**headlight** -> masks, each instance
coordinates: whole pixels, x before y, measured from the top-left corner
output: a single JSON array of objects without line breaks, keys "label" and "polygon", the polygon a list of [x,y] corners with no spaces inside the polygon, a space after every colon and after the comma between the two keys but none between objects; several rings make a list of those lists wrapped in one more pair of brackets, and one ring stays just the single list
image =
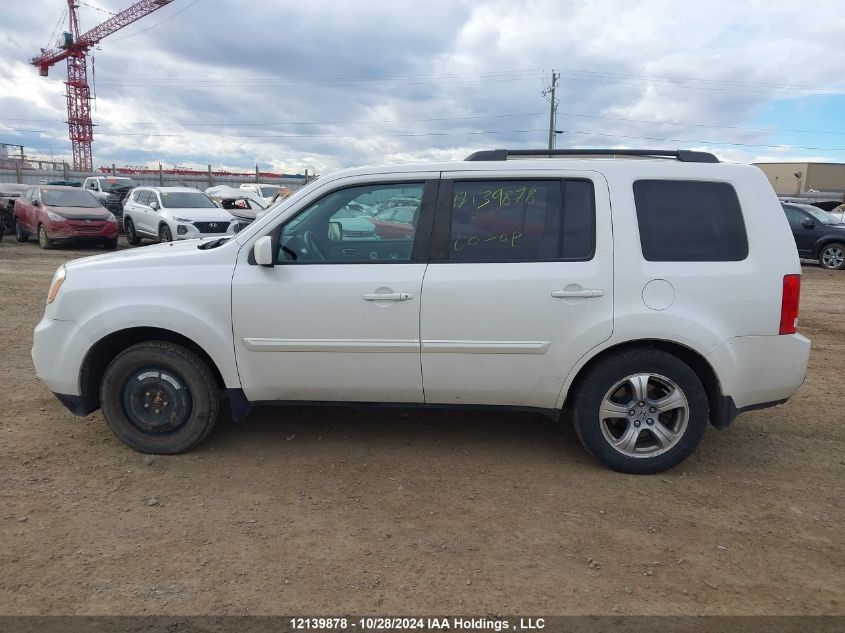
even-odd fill
[{"label": "headlight", "polygon": [[116,223],[118,221],[113,213],[109,213],[109,215],[107,219],[108,222]]},{"label": "headlight", "polygon": [[190,223],[193,221],[190,219],[179,217],[175,216],[174,215],[173,220],[177,222],[183,222]]},{"label": "headlight", "polygon": [[62,216],[58,214],[51,212],[48,211],[47,214],[49,219],[53,221],[62,221],[66,219]]},{"label": "headlight", "polygon": [[56,272],[53,278],[48,295],[47,304],[53,303],[66,277],[66,270],[63,264]]}]

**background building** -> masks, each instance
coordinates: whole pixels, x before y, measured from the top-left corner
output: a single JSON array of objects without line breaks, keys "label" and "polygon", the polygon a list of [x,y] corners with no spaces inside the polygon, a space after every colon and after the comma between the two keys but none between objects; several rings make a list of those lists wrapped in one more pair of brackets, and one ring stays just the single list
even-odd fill
[{"label": "background building", "polygon": [[767,176],[776,193],[780,195],[796,196],[810,192],[828,194],[832,197],[842,199],[845,194],[845,163],[789,162],[791,163],[755,163]]}]

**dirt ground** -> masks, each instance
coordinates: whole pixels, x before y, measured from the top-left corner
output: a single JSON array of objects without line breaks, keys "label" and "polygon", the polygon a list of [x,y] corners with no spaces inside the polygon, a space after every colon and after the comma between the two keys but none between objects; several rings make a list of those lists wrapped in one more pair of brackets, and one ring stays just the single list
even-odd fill
[{"label": "dirt ground", "polygon": [[98,412],[82,419],[71,416],[35,377],[29,354],[33,327],[40,319],[50,278],[60,262],[93,252],[66,248],[47,252],[7,237],[0,244],[0,381],[4,395],[0,412],[0,614],[488,614],[845,614],[845,548],[843,542],[845,459],[842,368],[845,364],[845,275],[805,265],[800,330],[814,340],[809,375],[799,394],[782,407],[745,414],[727,431],[708,430],[699,451],[680,467],[663,475],[639,477],[609,473],[584,452],[571,428],[531,414],[338,408],[262,408],[238,426],[225,415],[208,441],[186,455],[146,459],[115,440]]}]

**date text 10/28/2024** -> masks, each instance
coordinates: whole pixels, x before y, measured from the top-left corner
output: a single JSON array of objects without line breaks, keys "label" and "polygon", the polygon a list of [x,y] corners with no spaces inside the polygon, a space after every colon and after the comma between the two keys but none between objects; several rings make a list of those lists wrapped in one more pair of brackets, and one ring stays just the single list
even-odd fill
[{"label": "date text 10/28/2024", "polygon": [[437,631],[451,630],[468,632],[483,631],[501,631],[518,630],[522,631],[541,630],[545,628],[545,619],[522,617],[511,621],[504,619],[485,617],[363,617],[357,618],[335,617],[292,617],[289,622],[292,630],[330,631],[357,630],[395,631],[400,630]]}]

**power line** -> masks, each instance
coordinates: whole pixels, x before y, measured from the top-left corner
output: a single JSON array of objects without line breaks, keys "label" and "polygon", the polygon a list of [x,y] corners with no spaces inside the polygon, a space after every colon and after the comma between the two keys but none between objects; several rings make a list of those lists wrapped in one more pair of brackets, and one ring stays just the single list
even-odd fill
[{"label": "power line", "polygon": [[[486,135],[513,134],[546,132],[542,129],[524,129],[519,130],[477,131],[458,131],[414,133],[397,133],[379,134],[378,137],[419,137],[465,135]],[[276,135],[229,135],[229,138],[250,138],[265,139],[288,138],[373,138],[373,134],[359,135],[315,134],[280,134]],[[170,138],[191,136],[187,134],[162,134],[101,132],[100,136],[143,137],[165,137]]]},{"label": "power line", "polygon": [[840,148],[824,147],[802,146],[778,144],[766,144],[740,143],[720,141],[669,138],[646,136],[639,136],[605,133],[591,131],[569,130],[565,130],[565,134],[574,134],[616,138],[670,142],[690,144],[711,145],[724,145],[742,147],[759,147],[792,150],[840,151],[845,151],[845,147]]},{"label": "power line", "polygon": [[150,30],[170,20],[179,15],[196,4],[200,0],[193,0],[193,1],[180,10],[172,14],[166,18],[145,28],[122,37],[112,38],[109,39],[110,42],[121,41],[135,36]]},{"label": "power line", "polygon": [[46,47],[44,48],[49,48],[53,45],[54,39],[63,20],[67,13],[67,7],[65,7],[61,13],[59,18],[50,36]]},{"label": "power line", "polygon": [[573,117],[620,121],[664,125],[729,129],[749,131],[757,131],[781,133],[829,134],[838,135],[845,135],[845,131],[819,130],[811,130],[779,128],[755,127],[698,123],[654,120],[623,117],[618,117],[573,113],[560,113],[561,116],[569,116]]},{"label": "power line", "polygon": [[[439,122],[539,116],[544,112],[525,112],[466,116],[371,120],[362,121],[346,120],[239,122],[227,121],[205,122],[152,121],[140,122],[120,122],[125,126],[170,126],[193,127],[261,127],[284,126],[343,125],[347,126],[426,122]],[[559,112],[557,116],[617,121],[686,127],[698,127],[776,133],[784,133],[845,135],[845,130],[820,130],[788,128],[744,126],[690,122],[671,121],[568,112]],[[55,119],[39,119],[16,117],[0,117],[0,121],[7,121],[37,123],[46,123],[55,122]]]},{"label": "power line", "polygon": [[111,16],[117,15],[116,13],[92,4],[90,4],[82,0],[79,0],[80,4],[104,13],[110,14]]},{"label": "power line", "polygon": [[[305,89],[312,88],[343,88],[356,86],[363,83],[386,84],[394,86],[427,85],[433,83],[440,85],[483,84],[494,82],[513,82],[532,81],[541,75],[524,73],[518,76],[496,75],[467,78],[446,76],[442,78],[430,77],[417,79],[393,77],[375,78],[313,78],[307,79],[295,78],[245,78],[241,79],[221,78],[126,78],[100,79],[100,84],[112,89],[136,87],[165,87],[169,90],[227,90],[293,88]],[[601,75],[586,77],[569,75],[561,78],[569,82],[593,83],[615,85],[646,86],[670,89],[761,94],[837,94],[845,91],[845,85],[828,85],[795,87],[774,85],[766,89],[762,85],[729,83],[721,85],[714,82],[695,85],[682,85],[669,80]],[[7,76],[6,78],[22,82],[39,80]],[[702,82],[710,80],[696,80]]]},{"label": "power line", "polygon": [[[498,118],[537,116],[544,113],[538,112],[530,113],[517,113],[482,115],[455,117],[438,117],[411,119],[394,119],[363,121],[342,120],[338,121],[300,121],[278,122],[121,122],[122,125],[160,125],[193,127],[194,126],[211,126],[215,127],[230,126],[261,126],[266,127],[280,125],[359,125],[446,121],[471,120]],[[0,121],[52,122],[56,119],[0,118]]]},{"label": "power line", "polygon": [[[149,125],[162,126],[207,127],[255,127],[321,125],[374,125],[400,123],[452,121],[539,116],[544,112],[528,112],[454,117],[438,117],[407,119],[393,119],[362,121],[345,120],[311,121],[219,122],[188,122],[166,121],[132,122],[120,122],[126,126],[145,126]],[[845,130],[823,130],[744,126],[690,122],[669,121],[568,112],[557,112],[558,117],[572,117],[616,121],[687,127],[698,127],[776,133],[784,133],[845,135]],[[55,119],[39,119],[8,117],[0,117],[0,121],[43,123],[55,122]]]}]

